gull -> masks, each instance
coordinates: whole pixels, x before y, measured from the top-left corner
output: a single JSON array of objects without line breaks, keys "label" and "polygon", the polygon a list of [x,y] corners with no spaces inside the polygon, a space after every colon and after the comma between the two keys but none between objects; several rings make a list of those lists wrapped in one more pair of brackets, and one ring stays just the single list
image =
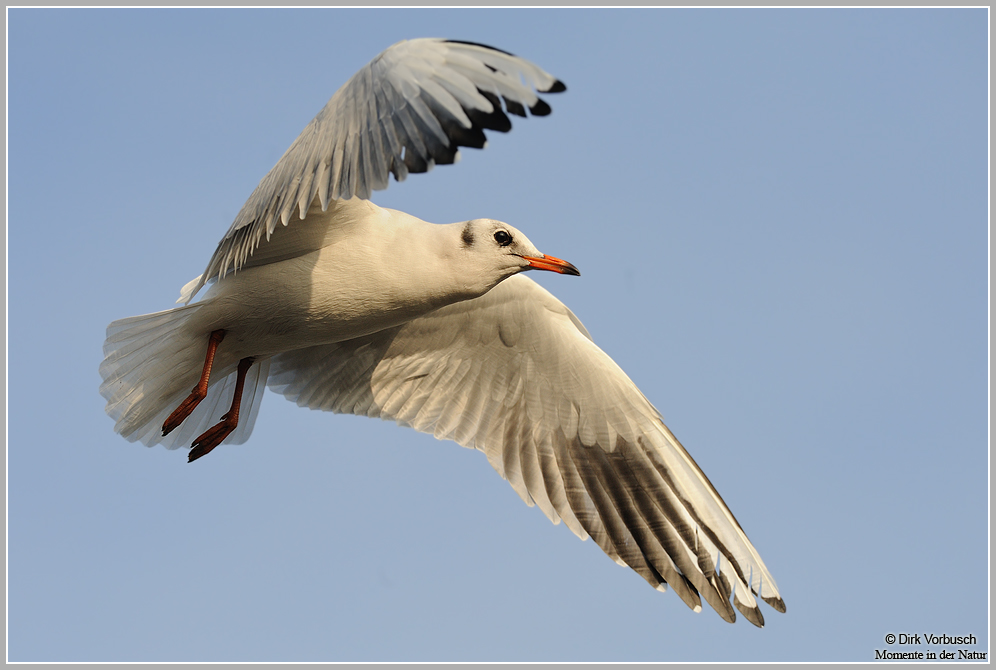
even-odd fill
[{"label": "gull", "polygon": [[[482,218],[439,226],[368,201],[372,191],[386,188],[391,174],[398,180],[459,159],[459,147],[484,148],[486,130],[508,132],[509,116],[545,116],[552,110],[537,94],[563,92],[564,84],[534,64],[498,49],[462,40],[417,39],[394,44],[355,74],[329,101],[252,193],[199,276],[182,287],[179,308],[115,321],[107,327],[100,390],[117,431],[126,439],[173,449],[190,444],[189,462],[224,444],[243,444],[251,433],[266,387],[307,408],[387,419],[482,452],[528,506],[538,506],[555,525],[562,522],[583,540],[591,537],[614,562],[631,568],[660,592],[670,587],[696,613],[703,598],[725,621],[736,621],[735,608],[759,628],[765,623],[755,595],[781,613],[786,607],[764,562],[712,484],[637,387],[596,344],[576,316],[554,296],[521,273],[532,269],[579,276],[572,263],[541,253],[524,234],[504,222]],[[200,300],[190,302],[205,285],[211,285]]]}]

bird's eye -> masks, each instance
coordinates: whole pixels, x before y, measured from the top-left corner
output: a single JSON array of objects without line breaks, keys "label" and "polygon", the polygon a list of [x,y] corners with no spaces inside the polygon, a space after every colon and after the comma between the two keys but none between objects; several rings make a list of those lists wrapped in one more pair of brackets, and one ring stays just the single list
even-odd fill
[{"label": "bird's eye", "polygon": [[509,245],[512,241],[512,237],[507,231],[503,230],[499,230],[494,233],[494,239],[500,246],[504,247]]}]

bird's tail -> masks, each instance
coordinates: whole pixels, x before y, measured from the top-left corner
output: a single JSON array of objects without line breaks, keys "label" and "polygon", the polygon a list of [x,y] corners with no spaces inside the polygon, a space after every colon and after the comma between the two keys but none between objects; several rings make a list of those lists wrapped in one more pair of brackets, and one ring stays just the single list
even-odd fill
[{"label": "bird's tail", "polygon": [[[162,423],[189,394],[200,378],[208,344],[208,335],[195,325],[197,312],[205,303],[198,303],[161,312],[122,319],[109,324],[103,349],[105,357],[99,368],[102,379],[100,393],[108,401],[105,410],[116,422],[114,430],[130,441],[140,441],[147,446],[161,444],[170,449],[190,445],[195,438],[219,421],[231,404],[236,380],[236,363],[219,366],[221,357],[217,358],[206,397],[183,423],[166,437],[162,436]],[[251,433],[264,391],[269,369],[269,359],[265,359],[252,366],[246,377],[238,427],[223,443],[244,443]]]}]

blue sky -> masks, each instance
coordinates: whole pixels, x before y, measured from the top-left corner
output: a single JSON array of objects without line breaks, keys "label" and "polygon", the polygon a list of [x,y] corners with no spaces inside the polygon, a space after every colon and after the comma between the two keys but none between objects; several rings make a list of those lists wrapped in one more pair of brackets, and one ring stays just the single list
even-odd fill
[{"label": "blue sky", "polygon": [[[886,647],[886,633],[975,634],[974,651],[988,651],[987,14],[986,10],[8,10],[8,654],[11,661],[544,660],[582,661],[874,660],[874,650],[927,651],[930,645]],[[547,118],[522,120],[480,152],[374,195],[375,202],[441,223],[488,216],[514,224],[545,252],[572,261],[583,275],[535,277],[574,310],[596,340],[635,381],[716,485],[777,579],[789,611],[765,609],[765,629],[689,610],[522,502],[482,455],[385,422],[306,411],[269,392],[250,441],[188,465],[184,452],[133,445],[114,434],[97,391],[104,329],[112,319],[170,308],[184,282],[197,275],[253,187],[338,87],[357,69],[396,40],[436,35],[491,44],[535,61],[568,84]]]}]

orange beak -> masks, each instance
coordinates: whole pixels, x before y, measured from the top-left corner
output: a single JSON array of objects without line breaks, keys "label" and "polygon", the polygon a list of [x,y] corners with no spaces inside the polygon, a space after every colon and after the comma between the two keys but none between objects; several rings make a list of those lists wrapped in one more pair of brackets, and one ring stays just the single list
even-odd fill
[{"label": "orange beak", "polygon": [[528,263],[530,268],[535,269],[549,271],[576,276],[580,276],[579,270],[572,264],[564,260],[547,255],[540,257],[522,256]]}]

